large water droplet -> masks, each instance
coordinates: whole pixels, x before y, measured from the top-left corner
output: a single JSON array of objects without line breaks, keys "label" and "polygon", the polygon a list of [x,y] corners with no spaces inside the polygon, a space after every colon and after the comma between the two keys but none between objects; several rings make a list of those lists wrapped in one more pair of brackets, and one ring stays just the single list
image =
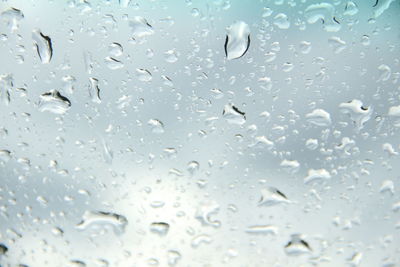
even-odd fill
[{"label": "large water droplet", "polygon": [[60,94],[59,91],[55,90],[51,90],[48,92],[44,93],[40,96],[39,105],[38,104],[40,112],[48,111],[57,114],[63,114],[67,112],[71,106],[71,103],[68,98],[65,97]]},{"label": "large water droplet", "polygon": [[50,37],[44,35],[40,30],[37,29],[32,32],[32,37],[34,41],[38,55],[40,59],[43,64],[49,63],[52,57],[53,53],[52,43]]},{"label": "large water droplet", "polygon": [[223,116],[227,121],[230,124],[234,124],[241,125],[245,123],[246,121],[245,113],[239,110],[238,108],[231,104],[227,104],[229,105],[225,105],[223,112]]},{"label": "large water droplet", "polygon": [[357,130],[361,130],[366,122],[370,119],[373,111],[372,107],[364,107],[362,102],[359,100],[355,99],[351,101],[346,103],[340,103],[339,107],[342,113],[349,114],[350,117],[354,123],[357,129]]},{"label": "large water droplet", "polygon": [[312,24],[317,22],[317,21],[321,20],[323,25],[324,29],[329,32],[335,32],[340,30],[341,26],[340,24],[335,17],[335,9],[333,5],[329,3],[323,2],[324,3],[312,4],[307,7],[304,13],[304,15],[306,18],[308,23]]},{"label": "large water droplet", "polygon": [[76,225],[76,228],[80,230],[85,230],[92,226],[94,227],[104,225],[109,225],[113,226],[114,231],[116,234],[120,234],[124,232],[125,230],[126,225],[128,224],[128,220],[124,216],[114,213],[105,212],[99,211],[87,211],[83,214],[82,219],[82,221]]},{"label": "large water droplet", "polygon": [[249,25],[242,21],[239,21],[234,23],[227,28],[227,34],[225,44],[225,53],[228,60],[239,58],[243,56],[248,50],[250,45],[250,30]]}]

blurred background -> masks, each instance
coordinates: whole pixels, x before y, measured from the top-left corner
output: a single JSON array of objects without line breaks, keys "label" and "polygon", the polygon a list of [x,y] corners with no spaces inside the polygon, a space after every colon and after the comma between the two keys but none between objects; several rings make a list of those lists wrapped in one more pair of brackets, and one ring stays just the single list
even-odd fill
[{"label": "blurred background", "polygon": [[400,266],[400,197],[399,192],[400,154],[400,2],[396,0],[334,1],[286,0],[264,1],[215,0],[197,1],[72,0],[66,1],[2,0],[0,4],[0,266],[257,266]]}]

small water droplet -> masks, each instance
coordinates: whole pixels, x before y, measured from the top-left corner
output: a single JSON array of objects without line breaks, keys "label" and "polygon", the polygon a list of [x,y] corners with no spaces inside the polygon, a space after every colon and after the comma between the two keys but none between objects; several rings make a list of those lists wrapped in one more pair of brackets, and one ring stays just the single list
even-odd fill
[{"label": "small water droplet", "polygon": [[153,222],[150,226],[150,231],[161,236],[165,236],[168,233],[170,226],[168,223],[162,222]]},{"label": "small water droplet", "polygon": [[318,126],[325,127],[329,126],[331,124],[331,120],[330,115],[329,113],[322,109],[315,109],[310,113],[306,114],[306,118],[309,123],[313,124]]},{"label": "small water droplet", "polygon": [[298,256],[304,254],[310,253],[312,249],[311,248],[308,243],[301,238],[301,235],[297,234],[293,234],[291,237],[290,241],[286,244],[285,249],[285,253],[290,256]]},{"label": "small water droplet", "polygon": [[259,206],[271,206],[283,203],[291,203],[288,199],[285,194],[284,194],[279,190],[275,187],[270,186],[261,190],[261,197],[258,203]]},{"label": "small water droplet", "polygon": [[90,82],[88,88],[89,95],[92,101],[96,103],[101,103],[100,93],[100,89],[98,85],[99,82],[98,79],[91,77],[89,79]]},{"label": "small water droplet", "polygon": [[109,69],[114,70],[120,69],[124,67],[124,64],[120,61],[111,57],[106,57],[104,60],[104,61]]},{"label": "small water droplet", "polygon": [[315,181],[326,180],[327,180],[331,178],[331,174],[325,169],[309,169],[308,171],[308,175],[304,178],[304,182],[305,184],[309,184]]},{"label": "small water droplet", "polygon": [[152,74],[146,69],[136,69],[136,75],[139,81],[146,82],[150,82],[152,79]]},{"label": "small water droplet", "polygon": [[272,23],[280,29],[289,29],[290,25],[290,23],[289,19],[287,15],[283,13],[278,13],[274,18],[274,22]]},{"label": "small water droplet", "polygon": [[245,113],[241,111],[233,105],[231,104],[227,104],[229,105],[225,105],[223,112],[223,116],[229,124],[233,124],[240,125],[244,124],[246,121]]},{"label": "small water droplet", "polygon": [[121,44],[117,43],[114,42],[109,45],[108,50],[111,56],[116,57],[118,57],[122,55],[123,53],[123,48]]}]

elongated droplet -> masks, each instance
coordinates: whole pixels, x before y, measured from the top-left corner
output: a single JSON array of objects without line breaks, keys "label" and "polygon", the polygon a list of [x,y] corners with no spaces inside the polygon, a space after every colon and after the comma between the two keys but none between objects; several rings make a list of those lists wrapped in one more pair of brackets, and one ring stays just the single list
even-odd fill
[{"label": "elongated droplet", "polygon": [[67,112],[71,106],[71,103],[69,99],[63,96],[56,90],[50,90],[49,92],[43,93],[40,97],[39,105],[39,109],[41,112],[48,111],[57,114],[63,114]]},{"label": "elongated droplet", "polygon": [[234,23],[227,28],[227,34],[225,44],[225,53],[228,60],[236,59],[241,57],[248,51],[250,44],[250,30],[249,25],[242,21],[239,21]]},{"label": "elongated droplet", "polygon": [[13,86],[13,79],[11,74],[3,74],[5,75],[0,75],[0,96],[1,102],[7,105],[10,103],[10,92]]},{"label": "elongated droplet", "polygon": [[90,79],[89,77],[90,83],[88,88],[89,94],[93,102],[97,103],[101,103],[100,93],[100,89],[98,86],[98,79],[94,78],[91,77]]},{"label": "elongated droplet", "polygon": [[329,113],[322,109],[315,109],[310,113],[306,114],[306,118],[309,123],[319,126],[325,127],[330,125],[331,124],[331,120],[330,115]]},{"label": "elongated droplet", "polygon": [[277,235],[278,233],[278,229],[276,226],[270,225],[252,225],[254,226],[250,226],[246,229],[246,233],[258,235]]},{"label": "elongated droplet", "polygon": [[76,228],[80,230],[86,230],[89,226],[94,225],[112,225],[116,234],[120,234],[124,232],[125,230],[126,225],[128,224],[128,220],[124,216],[114,213],[105,212],[99,211],[86,211],[83,215],[81,222],[76,225]]},{"label": "elongated droplet", "polygon": [[34,41],[38,55],[42,63],[45,64],[49,63],[52,57],[53,53],[52,43],[50,38],[49,36],[45,36],[40,30],[36,29],[32,32],[32,37]]}]

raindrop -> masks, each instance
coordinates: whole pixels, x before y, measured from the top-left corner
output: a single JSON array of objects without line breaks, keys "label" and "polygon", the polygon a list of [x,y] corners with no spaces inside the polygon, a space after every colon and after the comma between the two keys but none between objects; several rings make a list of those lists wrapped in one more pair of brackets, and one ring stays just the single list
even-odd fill
[{"label": "raindrop", "polygon": [[199,247],[202,244],[210,244],[213,240],[210,236],[205,234],[201,234],[193,238],[191,244],[192,247],[195,248]]},{"label": "raindrop", "polygon": [[356,3],[352,1],[350,1],[346,3],[345,10],[343,14],[345,15],[352,16],[358,13],[358,11],[359,11]]},{"label": "raindrop", "polygon": [[168,223],[162,222],[153,222],[150,226],[150,231],[154,233],[159,235],[160,236],[164,236],[168,233],[170,225]]},{"label": "raindrop", "polygon": [[104,61],[109,69],[114,70],[120,69],[124,67],[124,64],[120,61],[111,57],[106,57],[104,60]]},{"label": "raindrop", "polygon": [[90,77],[89,80],[90,82],[88,88],[89,95],[92,101],[96,103],[101,103],[100,92],[100,88],[98,87],[98,83],[99,83],[98,79]]},{"label": "raindrop", "polygon": [[227,28],[227,34],[225,44],[225,54],[228,60],[236,59],[241,57],[248,51],[250,44],[250,30],[249,25],[242,21],[239,21],[234,23]]},{"label": "raindrop", "polygon": [[90,226],[94,225],[109,225],[113,226],[114,231],[116,234],[120,234],[124,232],[125,230],[126,225],[128,224],[128,220],[124,216],[114,213],[105,212],[99,211],[87,211],[83,214],[81,222],[76,225],[76,228],[80,230],[85,230],[89,228]]},{"label": "raindrop", "polygon": [[171,50],[167,50],[169,51],[164,52],[164,57],[166,62],[170,63],[174,63],[178,61],[178,53],[173,49]]},{"label": "raindrop", "polygon": [[290,25],[290,23],[289,19],[287,15],[283,13],[278,13],[274,18],[274,22],[272,23],[280,29],[289,29]]},{"label": "raindrop", "polygon": [[40,112],[48,111],[57,114],[63,114],[67,112],[70,108],[71,107],[71,103],[68,98],[65,97],[60,94],[59,91],[55,90],[50,90],[49,92],[43,93],[40,97],[39,104],[38,104]]},{"label": "raindrop", "polygon": [[10,103],[10,91],[12,90],[13,86],[13,78],[11,74],[2,74],[4,75],[0,75],[0,96],[1,102],[2,102],[7,105]]},{"label": "raindrop", "polygon": [[164,125],[160,120],[156,119],[150,119],[148,122],[148,124],[151,128],[152,133],[160,134],[164,133]]},{"label": "raindrop", "polygon": [[329,172],[325,169],[309,169],[308,171],[308,175],[304,178],[304,182],[305,184],[309,184],[315,181],[323,180],[327,180],[331,178],[331,176]]},{"label": "raindrop", "polygon": [[290,241],[285,245],[285,253],[290,256],[298,256],[304,254],[310,253],[312,250],[308,243],[301,238],[301,235],[297,234],[293,234],[291,237]]},{"label": "raindrop", "polygon": [[1,13],[0,15],[1,17],[5,22],[11,32],[15,32],[19,27],[19,21],[23,19],[24,17],[24,15],[21,10],[14,8],[9,8]]},{"label": "raindrop", "polygon": [[227,104],[229,105],[225,105],[223,112],[223,116],[229,124],[233,124],[240,125],[244,124],[246,121],[245,113],[241,111],[233,105],[231,104]]},{"label": "raindrop", "polygon": [[281,192],[281,191],[274,187],[268,187],[261,190],[261,197],[258,203],[259,206],[271,206],[283,203],[290,203],[290,202],[286,196],[286,195]]},{"label": "raindrop", "polygon": [[214,214],[218,213],[219,209],[219,205],[215,202],[211,202],[209,203],[204,203],[200,205],[197,209],[195,217],[197,219],[204,225],[208,225],[217,228],[221,226],[221,222],[217,220],[212,220],[211,217]]},{"label": "raindrop", "polygon": [[328,39],[328,45],[332,47],[335,54],[338,54],[342,52],[346,47],[346,42],[342,40],[338,37],[335,36]]},{"label": "raindrop", "polygon": [[278,234],[278,229],[276,226],[272,225],[252,225],[254,226],[250,226],[246,229],[246,233],[257,235],[272,235],[274,236]]},{"label": "raindrop", "polygon": [[32,37],[34,41],[38,55],[42,63],[45,64],[49,63],[52,57],[53,53],[52,42],[50,38],[50,37],[44,35],[40,30],[37,29],[32,32]]},{"label": "raindrop", "polygon": [[342,113],[346,114],[350,114],[349,115],[351,119],[354,123],[357,129],[357,130],[361,130],[366,122],[370,119],[373,111],[374,110],[370,107],[364,107],[362,102],[360,100],[354,99],[352,101],[340,104],[339,107]]},{"label": "raindrop", "polygon": [[129,25],[131,28],[132,33],[134,38],[140,38],[154,34],[154,31],[151,25],[149,24],[145,18],[139,16],[135,16],[132,20],[129,21]]},{"label": "raindrop", "polygon": [[330,115],[329,113],[322,109],[315,109],[310,113],[306,114],[306,118],[309,123],[313,124],[318,126],[325,127],[329,126],[331,124],[331,120]]},{"label": "raindrop", "polygon": [[150,82],[152,79],[152,74],[146,69],[136,69],[136,75],[139,81],[146,82]]},{"label": "raindrop", "polygon": [[123,48],[121,44],[117,43],[113,42],[115,43],[111,43],[108,48],[109,54],[114,57],[118,57],[122,55],[123,53]]}]

